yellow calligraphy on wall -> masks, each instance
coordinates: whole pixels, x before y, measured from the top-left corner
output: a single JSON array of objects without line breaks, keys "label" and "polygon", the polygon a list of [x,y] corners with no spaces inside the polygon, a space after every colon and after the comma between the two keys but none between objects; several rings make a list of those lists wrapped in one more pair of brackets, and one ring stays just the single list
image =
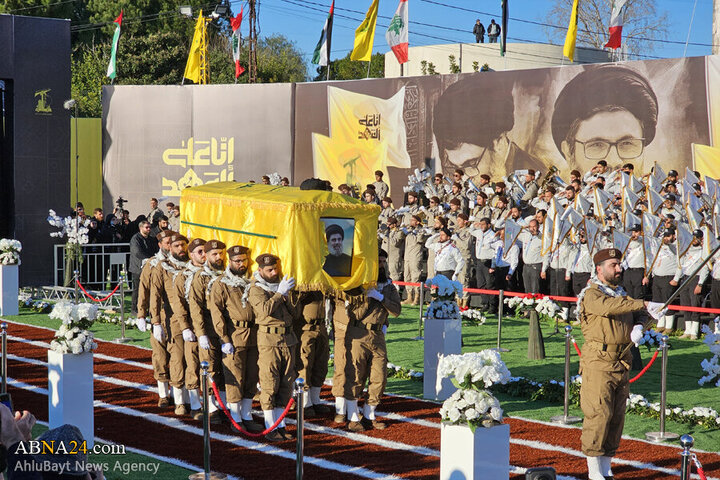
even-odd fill
[{"label": "yellow calligraphy on wall", "polygon": [[169,148],[163,151],[162,157],[164,165],[185,169],[174,179],[163,176],[162,181],[162,196],[179,196],[184,188],[203,185],[207,183],[229,181],[234,181],[234,137],[222,137],[218,139],[213,137],[208,140],[197,140],[193,137],[189,137],[186,141],[182,141],[180,148]]}]

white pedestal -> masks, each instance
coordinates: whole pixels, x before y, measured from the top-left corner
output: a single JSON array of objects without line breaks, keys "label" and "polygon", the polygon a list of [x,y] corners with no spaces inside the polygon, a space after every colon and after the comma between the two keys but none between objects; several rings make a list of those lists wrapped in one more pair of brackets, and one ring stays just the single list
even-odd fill
[{"label": "white pedestal", "polygon": [[19,291],[18,269],[18,265],[2,265],[0,268],[0,315],[19,315],[18,295]]},{"label": "white pedestal", "polygon": [[48,354],[48,374],[49,394],[48,398],[49,422],[49,428],[55,428],[67,424],[71,424],[79,428],[89,449],[94,443],[93,376],[93,353],[87,352],[79,355],[69,354],[61,354],[49,349]]},{"label": "white pedestal", "polygon": [[423,395],[425,399],[444,400],[451,396],[457,388],[452,383],[449,377],[442,379],[440,391],[436,391],[438,360],[439,355],[461,354],[461,319],[444,320],[428,318],[425,322],[424,341],[424,372]]},{"label": "white pedestal", "polygon": [[473,434],[468,426],[454,425],[443,422],[441,426],[441,443],[440,480],[479,479],[485,479],[500,480],[509,479],[509,448],[510,428],[508,424],[498,425],[491,428],[478,427]]}]

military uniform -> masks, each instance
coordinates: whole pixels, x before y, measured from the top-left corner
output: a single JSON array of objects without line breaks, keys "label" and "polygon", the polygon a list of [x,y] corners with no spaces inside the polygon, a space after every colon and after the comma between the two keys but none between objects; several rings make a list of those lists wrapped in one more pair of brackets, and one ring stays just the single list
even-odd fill
[{"label": "military uniform", "polygon": [[334,369],[332,383],[332,393],[335,398],[336,408],[335,423],[344,423],[346,412],[346,398],[353,396],[349,390],[351,386],[349,379],[354,378],[354,374],[348,374],[348,368],[352,368],[352,363],[348,366],[349,349],[347,347],[347,333],[350,320],[350,311],[362,301],[362,296],[345,293],[341,297],[334,300],[333,311],[333,328],[334,336],[333,349]]},{"label": "military uniform", "polygon": [[[214,329],[208,303],[208,285],[212,279],[222,274],[222,271],[214,270],[207,261],[202,269],[195,273],[191,281],[187,299],[194,332],[198,338],[204,336],[208,338],[210,349],[199,348],[199,358],[201,362],[209,362],[208,372],[222,394],[225,390],[224,371],[222,364],[222,357],[220,340]],[[210,406],[211,411],[217,410],[213,402]]]},{"label": "military uniform", "polygon": [[[151,358],[153,369],[154,377],[158,384],[158,391],[161,402],[167,402],[166,398],[169,396],[169,382],[170,378],[169,365],[170,354],[169,354],[166,341],[164,344],[157,341],[155,337],[151,334],[150,339],[152,354]],[[151,289],[151,278],[160,261],[166,260],[166,253],[161,249],[157,254],[147,261],[143,265],[140,277],[140,282],[138,296],[138,318],[149,318],[152,324],[152,319],[150,307]],[[161,322],[158,316],[158,323],[162,323]]]},{"label": "military uniform", "polygon": [[[634,326],[633,313],[641,311],[645,308],[643,300],[608,293],[609,287],[602,288],[596,283],[592,283],[581,295],[579,316],[583,335],[585,340],[580,361],[580,372],[583,377],[581,388],[581,407],[584,414],[583,429],[581,439],[583,453],[589,457],[607,456],[612,457],[619,446],[625,418],[626,402],[629,396],[629,371],[633,355],[625,348],[630,342],[630,333]],[[620,358],[621,351],[625,354]]]},{"label": "military uniform", "polygon": [[[295,377],[295,351],[297,347],[297,339],[293,329],[293,309],[289,298],[277,292],[277,284],[269,284],[256,271],[254,280],[249,290],[248,300],[254,312],[258,329],[257,333],[259,377],[261,406],[266,416],[266,428],[271,418],[277,420],[292,396]],[[258,260],[261,267],[265,264]]]},{"label": "military uniform", "polygon": [[[466,288],[470,288],[471,267],[473,264],[473,252],[475,244],[475,238],[472,234],[470,228],[466,225],[465,227],[456,229],[452,238],[454,243],[460,252],[461,256],[465,259],[465,264],[464,266],[458,275],[458,281]],[[469,299],[469,293],[464,291],[462,296],[464,307]]]},{"label": "military uniform", "polygon": [[404,254],[405,236],[404,232],[400,228],[390,229],[388,236],[387,246],[388,258],[388,264],[389,274],[391,278],[397,281],[403,279]]},{"label": "military uniform", "polygon": [[327,410],[320,400],[320,391],[328,372],[329,350],[329,338],[325,322],[326,314],[326,304],[324,295],[320,292],[305,292],[300,294],[297,311],[299,320],[296,324],[296,333],[299,337],[300,346],[298,350],[297,362],[297,376],[304,379],[309,395],[305,396],[305,408],[314,407],[307,413],[325,413]]},{"label": "military uniform", "polygon": [[[423,249],[427,236],[420,226],[415,228],[408,228],[405,239],[404,270],[404,280],[407,282],[416,283],[420,281],[423,263]],[[415,304],[419,304],[421,300],[418,287],[408,287],[410,294],[409,301]]]},{"label": "military uniform", "polygon": [[[214,329],[222,344],[232,344],[234,350],[232,354],[223,356],[222,360],[228,407],[236,421],[252,422],[251,412],[253,398],[257,392],[257,385],[259,378],[257,336],[254,311],[249,302],[247,292],[250,286],[250,280],[232,273],[228,270],[211,282],[208,303]],[[250,430],[259,430],[251,427]]]},{"label": "military uniform", "polygon": [[376,289],[382,297],[382,301],[368,297],[366,301],[361,303],[349,311],[349,325],[347,334],[350,353],[349,360],[353,368],[346,370],[354,375],[347,380],[352,384],[349,390],[350,397],[346,397],[348,404],[348,420],[352,422],[359,422],[357,402],[363,393],[365,382],[369,381],[367,398],[364,409],[364,417],[377,428],[384,428],[384,424],[375,422],[375,410],[384,392],[387,380],[387,351],[383,327],[387,327],[389,313],[397,317],[401,312],[400,295],[390,279],[383,283],[379,284]]}]

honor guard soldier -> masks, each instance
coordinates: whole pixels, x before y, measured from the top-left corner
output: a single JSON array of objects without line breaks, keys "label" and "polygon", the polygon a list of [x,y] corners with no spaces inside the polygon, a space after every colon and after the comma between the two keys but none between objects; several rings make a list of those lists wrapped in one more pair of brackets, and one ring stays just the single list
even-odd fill
[{"label": "honor guard soldier", "polygon": [[330,304],[330,300],[326,301],[325,297],[321,291],[300,292],[297,305],[298,321],[296,325],[296,334],[299,338],[300,347],[298,352],[297,377],[305,379],[305,387],[310,393],[304,396],[305,400],[303,407],[308,417],[329,413],[330,409],[324,405],[320,397],[320,392],[328,372],[329,350],[329,338],[326,326],[326,317]]},{"label": "honor guard soldier", "polygon": [[[653,277],[652,286],[652,300],[655,302],[662,302],[673,294],[677,283],[673,278],[677,274],[678,264],[675,242],[675,229],[672,226],[663,232],[662,242],[658,251],[656,254],[654,263],[650,269]],[[660,333],[664,333],[668,334],[673,331],[675,318],[671,313],[659,319],[656,330]]]},{"label": "honor guard soldier", "polygon": [[[295,379],[295,359],[297,344],[297,339],[293,330],[293,308],[287,294],[296,286],[294,278],[285,276],[280,280],[279,257],[266,253],[255,258],[259,269],[255,272],[253,282],[250,288],[248,298],[254,312],[258,329],[257,335],[260,393],[260,401],[264,416],[266,429],[271,427],[280,417],[293,394],[293,383]],[[270,441],[279,441],[294,438],[286,431],[284,419],[276,428],[265,436]]]},{"label": "honor guard soldier", "polygon": [[628,348],[631,342],[638,343],[643,335],[643,326],[633,322],[644,320],[645,315],[632,315],[647,310],[655,319],[663,315],[662,304],[646,302],[628,297],[620,284],[622,270],[621,263],[622,252],[614,248],[600,250],[593,258],[597,277],[579,294],[578,301],[582,332],[585,339],[580,362],[580,372],[584,378],[581,387],[581,406],[584,416],[581,438],[582,450],[587,457],[589,480],[604,480],[612,477],[611,460],[619,446],[623,428],[627,401],[629,394],[629,371],[632,357]]},{"label": "honor guard soldier", "polygon": [[170,356],[169,363],[170,384],[173,388],[173,395],[176,415],[187,415],[188,411],[184,403],[189,403],[189,398],[185,388],[185,370],[183,330],[179,322],[173,320],[172,304],[176,302],[175,297],[174,278],[185,268],[189,258],[187,252],[188,241],[186,237],[176,232],[169,231],[170,254],[166,260],[159,263],[159,268],[154,269],[151,279],[151,290],[150,307],[153,319],[153,336],[158,343],[165,343]]},{"label": "honor guard soldier", "polygon": [[388,257],[389,270],[391,277],[396,280],[403,280],[403,265],[404,255],[405,235],[402,229],[398,228],[398,221],[396,217],[389,218],[387,223],[388,227],[388,238],[387,242],[389,258]]},{"label": "honor guard soldier", "polygon": [[188,393],[190,406],[190,415],[196,420],[202,419],[202,413],[199,388],[200,384],[199,373],[200,365],[197,338],[194,333],[187,300],[193,276],[205,265],[205,255],[204,248],[205,240],[197,238],[189,242],[188,249],[189,261],[181,272],[175,276],[173,283],[174,294],[169,296],[173,313],[171,321],[182,333],[184,348],[185,372],[185,387]]},{"label": "honor guard soldier", "polygon": [[161,302],[152,303],[153,293],[153,279],[157,274],[157,270],[163,268],[159,265],[169,257],[170,245],[170,237],[173,232],[167,230],[159,233],[157,237],[160,250],[145,266],[141,275],[141,285],[138,300],[138,313],[150,318],[152,326],[152,333],[150,340],[152,351],[152,362],[154,375],[158,385],[159,398],[158,407],[165,408],[170,406],[169,390],[170,372],[169,364],[170,358],[169,347],[167,341],[167,333],[169,329],[169,317],[165,318],[165,312]]},{"label": "honor guard soldier", "polygon": [[[225,404],[225,388],[222,361],[222,356],[220,340],[214,329],[208,303],[208,286],[211,280],[221,275],[225,269],[226,244],[218,240],[208,240],[204,246],[206,261],[202,269],[194,274],[187,299],[194,332],[198,339],[199,353],[200,362],[208,362],[209,366],[208,372],[220,392],[221,399]],[[222,422],[222,415],[215,400],[208,406],[211,423],[218,424]]]},{"label": "honor guard soldier", "polygon": [[[686,253],[681,257],[679,266],[674,279],[680,284],[684,283],[688,278],[690,273],[694,272],[703,260],[703,240],[704,234],[701,229],[694,230],[691,244]],[[710,273],[706,263],[695,276],[692,281],[681,290],[680,295],[681,304],[693,307],[700,307],[702,300],[702,288]],[[699,312],[693,312],[683,311],[684,331],[680,338],[689,338],[696,341],[699,335],[700,317]]]},{"label": "honor guard soldier", "polygon": [[254,320],[254,312],[248,300],[249,290],[251,282],[248,276],[249,264],[249,249],[243,246],[232,246],[227,250],[228,266],[224,272],[210,282],[209,307],[215,332],[220,339],[228,408],[235,422],[242,424],[247,431],[255,433],[263,431],[262,426],[255,422],[251,414],[253,398],[257,392],[257,385],[259,378],[258,361],[257,330]]},{"label": "honor guard soldier", "polygon": [[[366,429],[384,429],[387,425],[376,418],[375,411],[384,392],[387,380],[387,351],[385,339],[389,315],[398,316],[401,312],[400,296],[392,282],[387,276],[387,252],[379,251],[379,269],[377,286],[367,291],[365,301],[350,311],[350,322],[347,334],[352,368],[348,370],[354,373],[352,380],[351,397],[347,399],[348,429],[352,431],[362,431]],[[368,396],[363,408],[363,422],[359,418],[358,399],[362,396],[366,381],[368,384]]]},{"label": "honor guard soldier", "polygon": [[[416,215],[412,215],[409,223],[409,227],[405,229],[404,280],[407,282],[415,283],[419,282],[421,278],[424,253],[423,248],[427,236],[424,232],[424,228],[421,227],[422,221],[420,217]],[[415,305],[419,305],[421,301],[419,287],[407,287],[409,294],[404,303],[410,303]]]},{"label": "honor guard soldier", "polygon": [[342,424],[346,423],[347,403],[346,398],[352,398],[351,388],[354,377],[352,370],[352,364],[349,360],[350,349],[348,347],[348,330],[351,316],[350,312],[365,301],[362,289],[358,287],[344,292],[335,298],[333,308],[333,326],[334,338],[333,347],[334,369],[332,383],[332,393],[335,398],[335,412],[334,423]]}]

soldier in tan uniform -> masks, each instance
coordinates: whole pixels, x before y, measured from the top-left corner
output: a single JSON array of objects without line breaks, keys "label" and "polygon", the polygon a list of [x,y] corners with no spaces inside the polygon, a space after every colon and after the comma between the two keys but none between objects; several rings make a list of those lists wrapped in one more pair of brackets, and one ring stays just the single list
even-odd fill
[{"label": "soldier in tan uniform", "polygon": [[[225,392],[225,385],[220,340],[213,326],[211,315],[208,305],[208,286],[211,280],[221,275],[225,269],[226,244],[218,240],[209,240],[204,246],[206,261],[202,269],[195,273],[191,282],[187,298],[194,332],[198,338],[199,354],[200,361],[208,362],[209,366],[208,372],[217,386],[223,403],[226,403]],[[222,414],[219,410],[219,405],[214,400],[208,407],[211,423],[218,424],[222,422]]]},{"label": "soldier in tan uniform", "polygon": [[222,275],[211,281],[210,286],[209,306],[215,331],[222,343],[224,374],[227,396],[227,406],[236,422],[241,423],[249,432],[260,432],[264,429],[255,422],[251,414],[253,398],[257,392],[257,384],[259,379],[258,362],[257,331],[253,309],[248,300],[250,281],[248,277],[249,251],[245,246],[234,246],[228,249],[228,267]]},{"label": "soldier in tan uniform", "polygon": [[[405,244],[404,261],[405,265],[404,278],[406,282],[416,283],[420,281],[424,259],[424,246],[425,242],[428,237],[425,233],[422,227],[422,221],[420,217],[416,215],[412,215],[410,221],[409,226],[405,231]],[[419,305],[420,301],[419,287],[408,287],[409,296],[404,302],[410,304]]]},{"label": "soldier in tan uniform", "polygon": [[583,452],[587,457],[589,480],[604,480],[612,477],[611,460],[619,446],[625,418],[626,402],[629,396],[629,371],[633,357],[626,347],[632,342],[636,343],[643,337],[642,324],[634,324],[634,318],[641,323],[646,315],[632,315],[646,310],[655,318],[659,318],[665,313],[661,310],[662,304],[650,303],[628,297],[620,285],[622,252],[613,248],[600,250],[593,258],[597,278],[591,279],[590,283],[578,296],[579,316],[585,341],[580,362],[580,371],[582,375],[581,396],[581,406],[584,416],[581,439]]},{"label": "soldier in tan uniform", "polygon": [[335,406],[336,414],[333,422],[341,424],[346,423],[347,405],[346,398],[352,398],[351,388],[354,375],[352,371],[352,362],[348,361],[350,350],[348,346],[348,338],[347,333],[350,320],[350,312],[365,302],[365,298],[360,287],[345,292],[337,297],[334,302],[333,317],[334,345],[333,343],[334,367],[332,393],[335,398]]},{"label": "soldier in tan uniform", "polygon": [[328,371],[329,349],[329,338],[326,326],[326,299],[322,292],[304,292],[299,294],[297,313],[298,317],[295,328],[300,344],[297,357],[297,376],[304,379],[306,388],[310,393],[304,396],[305,400],[305,413],[307,417],[329,413],[330,409],[324,405],[320,397],[320,392]]},{"label": "soldier in tan uniform", "polygon": [[[457,220],[457,227],[452,237],[454,243],[465,260],[465,264],[458,276],[458,281],[462,284],[465,289],[470,287],[471,266],[473,265],[473,254],[475,246],[475,238],[472,234],[468,225],[469,217],[463,213],[458,215]],[[469,292],[463,292],[460,302],[460,307],[467,307],[469,303]]]},{"label": "soldier in tan uniform", "polygon": [[[169,255],[171,230],[161,231],[157,236],[159,249],[157,254],[144,265],[141,274],[138,298],[138,318],[149,318],[152,326],[152,333],[150,340],[152,351],[152,361],[154,376],[157,382],[159,399],[158,406],[164,408],[170,406],[170,372],[169,365],[170,355],[166,340],[169,323],[164,330],[161,326],[161,309],[156,306],[155,316],[151,307],[151,290],[152,279],[157,269],[161,268],[159,264],[165,261]],[[144,331],[144,325],[140,325],[140,329]],[[157,317],[157,327],[154,321]],[[169,318],[165,319],[169,322]]]},{"label": "soldier in tan uniform", "polygon": [[[272,426],[279,418],[293,394],[293,383],[295,379],[295,352],[297,345],[297,339],[293,330],[294,309],[287,294],[296,286],[294,278],[286,276],[280,279],[279,258],[266,252],[255,259],[259,269],[255,272],[253,282],[249,290],[249,302],[254,312],[258,328],[257,339],[259,356],[258,363],[260,374],[260,401],[264,415],[266,428]],[[265,436],[270,441],[279,441],[294,438],[285,430],[285,422],[281,421],[277,428]]]},{"label": "soldier in tan uniform", "polygon": [[189,261],[181,272],[175,276],[173,283],[173,295],[169,296],[173,315],[170,322],[182,333],[184,344],[185,376],[185,387],[188,393],[190,408],[190,415],[196,420],[202,419],[202,413],[199,388],[200,384],[199,373],[200,364],[197,338],[194,333],[187,300],[193,277],[205,265],[205,254],[204,250],[205,240],[197,238],[189,242],[188,249]]},{"label": "soldier in tan uniform", "polygon": [[389,258],[388,260],[389,266],[389,273],[392,278],[398,281],[403,279],[404,242],[405,236],[402,229],[398,228],[398,221],[396,217],[391,217],[388,221],[388,237],[387,242]]},{"label": "soldier in tan uniform", "polygon": [[[346,369],[348,373],[352,372],[353,376],[347,379],[351,384],[346,401],[347,407],[348,429],[352,431],[362,431],[366,429],[385,429],[386,424],[376,419],[375,411],[386,386],[387,378],[387,350],[385,340],[389,313],[396,317],[401,313],[400,297],[392,281],[387,276],[387,252],[379,251],[379,270],[377,287],[366,291],[366,300],[348,312],[350,321],[347,332],[347,344],[350,348],[349,360],[353,368]],[[366,382],[368,382],[368,395],[363,408],[363,420],[361,424],[359,413],[358,400],[363,394]]]},{"label": "soldier in tan uniform", "polygon": [[153,336],[159,353],[161,347],[167,353],[170,384],[173,388],[173,396],[176,415],[187,415],[187,410],[184,404],[187,393],[184,394],[184,349],[182,333],[172,321],[172,309],[169,297],[173,294],[173,279],[184,268],[187,261],[187,239],[178,233],[167,230],[168,234],[160,241],[170,243],[170,255],[153,269],[150,279],[150,312],[152,320]]}]

